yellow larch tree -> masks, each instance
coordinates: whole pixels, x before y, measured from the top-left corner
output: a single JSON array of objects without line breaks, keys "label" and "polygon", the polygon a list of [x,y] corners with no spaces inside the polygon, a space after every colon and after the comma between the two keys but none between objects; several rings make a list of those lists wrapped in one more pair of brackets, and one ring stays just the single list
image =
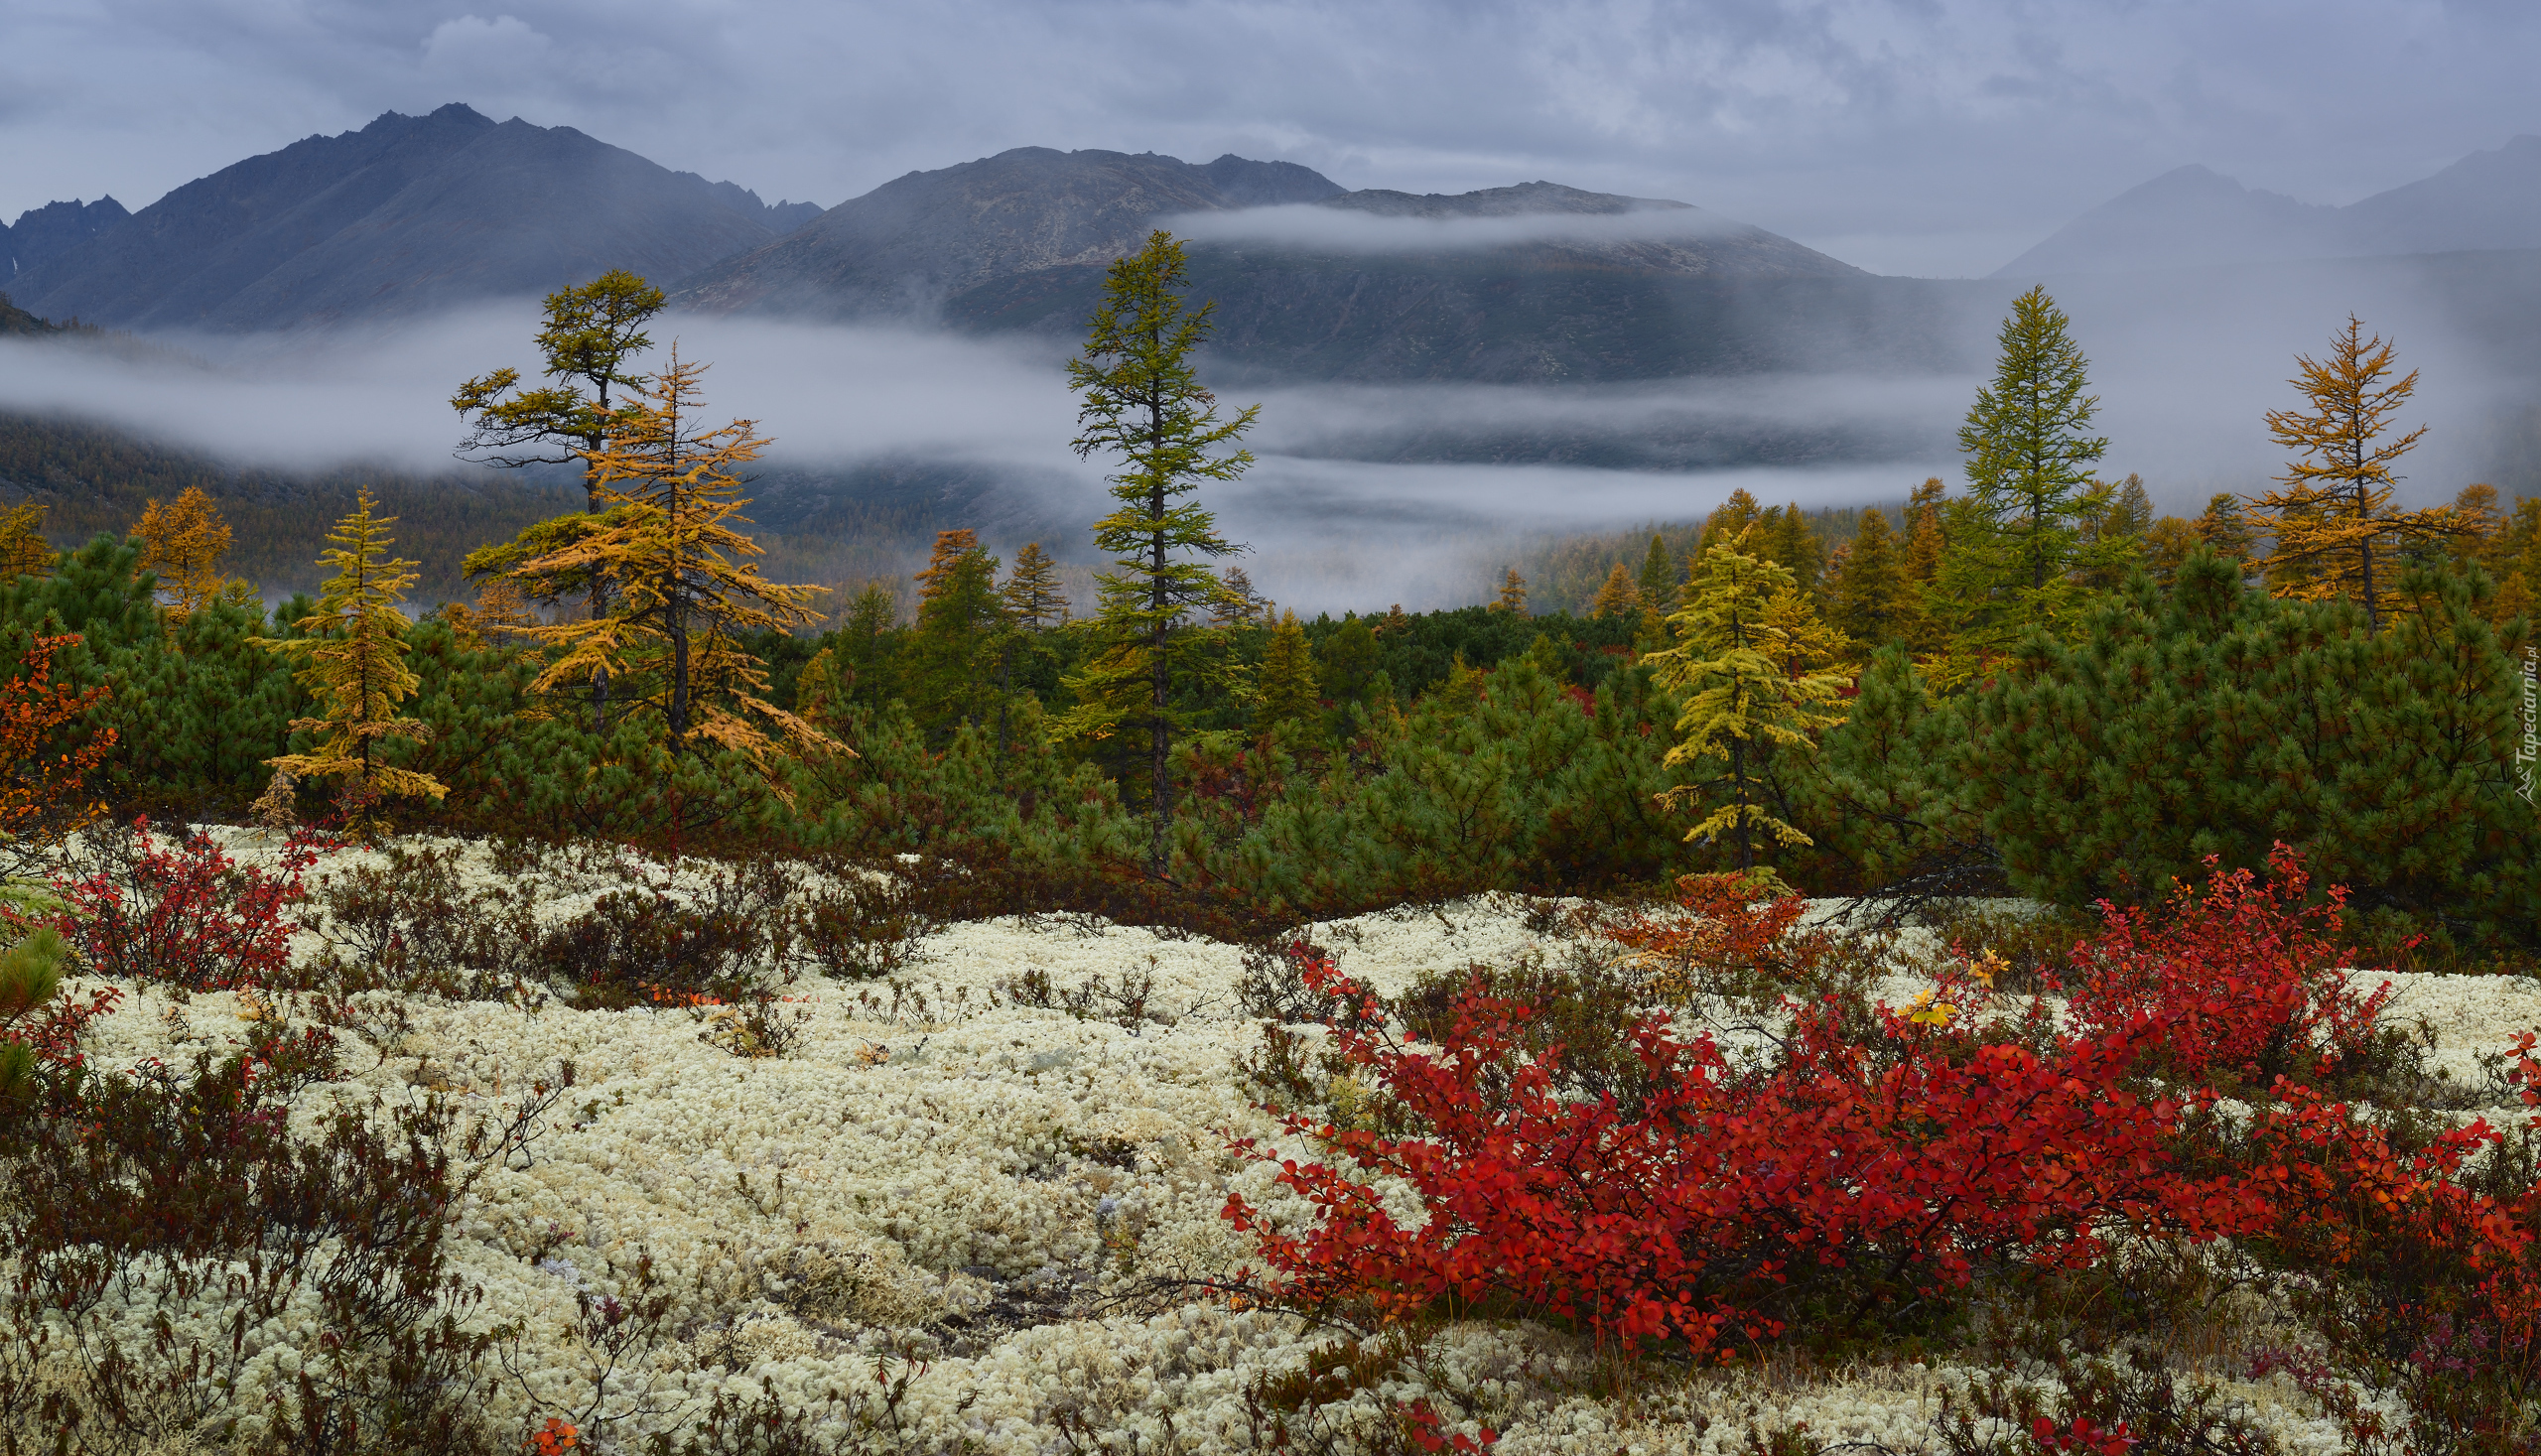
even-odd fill
[{"label": "yellow larch tree", "polygon": [[1642,608],[1637,578],[1626,564],[1617,562],[1591,603],[1590,614],[1594,619],[1618,615],[1638,617]]},{"label": "yellow larch tree", "polygon": [[414,694],[421,680],[406,664],[408,620],[399,607],[418,564],[389,557],[391,518],[376,518],[374,501],[366,489],[359,492],[356,511],[340,520],[328,539],[336,544],[319,559],[336,572],[323,587],[318,610],[296,623],[301,635],[286,639],[255,638],[256,645],[303,664],[294,676],[320,705],[320,716],[293,721],[291,729],[323,734],[313,752],[281,755],[265,761],[279,772],[300,780],[341,779],[337,802],[345,811],[348,830],[367,834],[383,827],[371,810],[382,797],[441,799],[448,790],[431,775],[379,762],[374,749],[381,739],[429,740],[429,728],[418,720],[397,716],[396,706]]},{"label": "yellow larch tree", "polygon": [[1526,603],[1528,593],[1527,580],[1513,567],[1509,567],[1496,599],[1489,604],[1489,609],[1519,615],[1527,615]]},{"label": "yellow larch tree", "polygon": [[1686,840],[1723,838],[1735,843],[1741,871],[1754,870],[1758,835],[1784,847],[1811,844],[1808,836],[1771,811],[1771,761],[1777,752],[1813,752],[1815,734],[1844,721],[1837,703],[1850,674],[1826,669],[1844,639],[1815,619],[1790,568],[1748,552],[1753,525],[1701,553],[1682,608],[1670,618],[1679,645],[1648,656],[1661,682],[1680,696],[1679,740],[1667,755],[1669,765],[1697,764],[1698,778],[1658,796],[1670,808],[1686,801],[1717,805],[1686,834]]},{"label": "yellow larch tree", "polygon": [[227,584],[219,563],[231,544],[232,533],[209,496],[199,487],[189,487],[168,505],[150,498],[135,533],[142,545],[141,568],[157,574],[161,589],[174,598],[166,604],[169,616],[180,621],[219,596]]},{"label": "yellow larch tree", "polygon": [[741,632],[806,625],[823,618],[807,604],[822,587],[768,583],[751,560],[763,551],[735,525],[747,524],[736,469],[757,458],[767,443],[744,418],[711,430],[700,425],[703,365],[681,359],[675,345],[661,374],[638,385],[602,447],[584,452],[599,511],[587,534],[516,568],[533,597],[545,595],[538,585],[571,579],[604,585],[605,613],[532,628],[530,634],[560,650],[532,687],[541,694],[605,681],[615,707],[656,714],[667,727],[674,754],[691,751],[700,739],[746,755],[762,767],[779,737],[807,750],[847,751],[811,723],[772,704],[766,667],[739,641]]},{"label": "yellow larch tree", "polygon": [[2377,336],[2367,337],[2352,314],[2324,361],[2298,355],[2298,375],[2290,382],[2305,396],[2310,409],[2269,411],[2267,420],[2276,443],[2296,454],[2278,487],[2253,498],[2252,505],[2265,515],[2274,540],[2272,552],[2258,564],[2274,595],[2305,599],[2354,599],[2365,609],[2369,632],[2379,632],[2396,576],[2396,556],[2410,541],[2443,537],[2450,533],[2451,512],[2443,507],[2411,511],[2393,509],[2393,463],[2423,438],[2426,426],[2386,438],[2391,416],[2411,397],[2419,377],[2416,370],[2396,379],[2392,346]]},{"label": "yellow larch tree", "polygon": [[0,582],[12,581],[20,575],[49,576],[57,556],[41,530],[46,509],[43,503],[31,500],[18,503],[0,514]]}]

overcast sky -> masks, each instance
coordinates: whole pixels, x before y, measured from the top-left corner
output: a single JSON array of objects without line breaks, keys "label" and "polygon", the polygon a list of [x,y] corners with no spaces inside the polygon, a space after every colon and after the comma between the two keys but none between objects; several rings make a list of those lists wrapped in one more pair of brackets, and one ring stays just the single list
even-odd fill
[{"label": "overcast sky", "polygon": [[58,198],[112,196],[136,209],[178,184],[298,139],[459,99],[493,117],[572,126],[664,163],[783,198],[833,204],[892,177],[1025,145],[1287,159],[1317,168],[1344,186],[1451,192],[1535,180],[1684,200],[1768,227],[1876,271],[1951,276],[1987,273],[2091,204],[2190,161],[2309,201],[2349,202],[2541,127],[2541,7],[2528,0],[1989,0],[1424,3],[1173,3],[1169,0],[946,0],[890,5],[804,0],[7,0],[0,8],[0,217]]}]

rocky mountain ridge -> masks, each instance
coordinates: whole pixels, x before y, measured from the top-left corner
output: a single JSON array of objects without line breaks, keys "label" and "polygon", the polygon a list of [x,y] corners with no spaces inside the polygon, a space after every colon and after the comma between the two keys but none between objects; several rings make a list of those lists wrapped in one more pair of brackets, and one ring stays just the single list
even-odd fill
[{"label": "rocky mountain ridge", "polygon": [[[1347,190],[1302,166],[1226,156],[1201,165],[1153,154],[1019,148],[952,168],[912,173],[842,204],[792,235],[711,267],[680,286],[674,305],[709,314],[753,314],[822,320],[960,317],[980,312],[962,301],[974,289],[1030,290],[1037,275],[1058,287],[1135,249],[1149,229],[1167,225],[1196,237],[1194,253],[1226,253],[1251,266],[1285,266],[1302,259],[1384,259],[1383,265],[1464,271],[1470,261],[1522,275],[1549,268],[1730,278],[1862,277],[1861,271],[1759,228],[1711,217],[1682,202],[1590,193],[1543,181],[1453,196]],[[1456,224],[1530,218],[1545,227],[1457,237]],[[1393,233],[1349,231],[1344,218],[1439,224]],[[1648,228],[1589,225],[1647,218]],[[1321,236],[1320,213],[1334,213],[1332,236]]]},{"label": "rocky mountain ridge", "polygon": [[51,319],[74,317],[116,329],[238,331],[417,313],[485,298],[536,295],[618,266],[668,280],[764,243],[818,213],[810,203],[765,204],[744,189],[666,169],[570,128],[494,121],[455,103],[421,117],[388,112],[356,132],[311,137],[200,179],[33,263],[9,281],[20,306]]},{"label": "rocky mountain ridge", "polygon": [[14,225],[0,224],[0,286],[9,286],[16,276],[124,221],[131,214],[109,195],[93,202],[59,200],[21,213]]}]

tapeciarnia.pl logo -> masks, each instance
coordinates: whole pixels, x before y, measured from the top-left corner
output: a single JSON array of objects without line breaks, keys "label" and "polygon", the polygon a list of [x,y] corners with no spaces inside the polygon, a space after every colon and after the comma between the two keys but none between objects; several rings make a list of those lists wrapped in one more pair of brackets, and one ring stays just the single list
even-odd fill
[{"label": "tapeciarnia.pl logo", "polygon": [[2521,710],[2523,732],[2515,757],[2521,780],[2520,795],[2530,804],[2535,802],[2536,758],[2541,756],[2541,649],[2528,645],[2523,648]]}]

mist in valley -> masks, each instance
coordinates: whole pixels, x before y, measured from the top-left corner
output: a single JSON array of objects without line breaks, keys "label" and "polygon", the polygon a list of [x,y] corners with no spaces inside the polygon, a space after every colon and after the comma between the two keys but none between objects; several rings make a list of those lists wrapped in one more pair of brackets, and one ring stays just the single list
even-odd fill
[{"label": "mist in valley", "polygon": [[[1920,359],[1820,347],[1821,369],[1579,383],[1329,382],[1224,369],[1223,406],[1261,405],[1252,471],[1205,494],[1261,591],[1301,610],[1420,608],[1485,600],[1506,564],[1545,537],[1698,519],[1736,489],[1807,507],[1894,504],[1929,474],[1958,483],[1954,432],[1991,363],[1992,331],[2022,280],[1922,285],[1939,321]],[[1074,456],[1075,404],[1061,368],[1072,341],[1052,334],[961,334],[920,327],[819,327],[669,314],[655,322],[656,353],[709,361],[708,409],[752,419],[771,442],[748,509],[772,547],[771,574],[841,586],[908,576],[937,528],[971,526],[1001,555],[1037,539],[1089,590],[1090,523],[1107,509],[1103,462]],[[2403,467],[2405,502],[2444,500],[2474,478],[2528,492],[2536,367],[2530,333],[2510,326],[2541,311],[2511,294],[2500,309],[2475,257],[2293,264],[2047,280],[2091,360],[2108,478],[2138,473],[2162,509],[2189,514],[2215,490],[2256,491],[2282,463],[2263,423],[2267,409],[2291,405],[2295,354],[2320,351],[2350,309],[2397,344],[2402,365],[2423,373],[2407,422],[2432,428]],[[463,428],[446,401],[460,380],[504,364],[534,375],[537,302],[524,299],[398,325],[270,334],[159,337],[168,354],[59,340],[0,342],[0,410],[85,419],[244,466],[296,472],[374,467],[436,478],[453,491],[502,488],[500,476],[452,458]],[[1422,221],[1341,216],[1347,228]]]}]

